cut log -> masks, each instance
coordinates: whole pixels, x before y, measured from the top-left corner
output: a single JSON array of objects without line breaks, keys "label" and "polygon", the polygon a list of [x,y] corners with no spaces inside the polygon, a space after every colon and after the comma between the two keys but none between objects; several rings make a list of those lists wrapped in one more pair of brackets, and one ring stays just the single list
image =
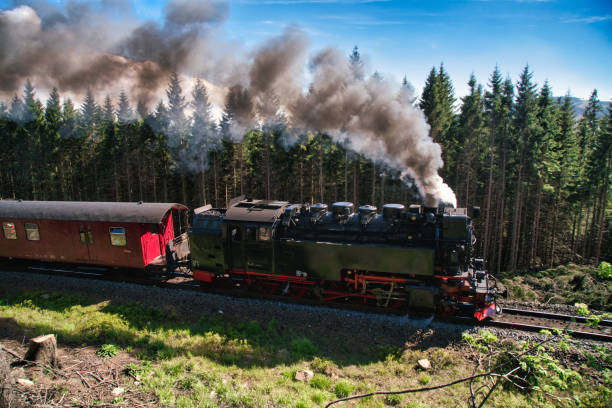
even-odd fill
[{"label": "cut log", "polygon": [[39,336],[29,340],[29,347],[24,357],[24,360],[29,361],[33,361],[53,367],[59,367],[59,362],[57,358],[57,345],[55,336],[51,334]]}]

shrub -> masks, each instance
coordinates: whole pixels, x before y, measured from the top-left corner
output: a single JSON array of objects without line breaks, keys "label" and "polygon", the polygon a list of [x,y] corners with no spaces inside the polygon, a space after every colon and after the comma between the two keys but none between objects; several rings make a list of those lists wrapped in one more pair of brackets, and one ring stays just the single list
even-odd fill
[{"label": "shrub", "polygon": [[330,379],[329,378],[325,376],[320,374],[316,374],[310,381],[310,385],[314,388],[322,390],[327,390],[331,387],[332,383]]},{"label": "shrub", "polygon": [[589,315],[590,313],[587,305],[583,303],[575,303],[576,311],[577,314],[583,316]]},{"label": "shrub", "polygon": [[392,394],[385,397],[385,404],[392,406],[400,405],[402,402],[402,396],[398,394]]},{"label": "shrub", "polygon": [[305,338],[299,338],[291,341],[291,350],[295,353],[299,355],[305,356],[309,356],[313,355],[317,352],[317,348],[311,343],[309,339]]},{"label": "shrub", "polygon": [[310,365],[315,372],[325,373],[323,372],[330,367],[334,367],[335,365],[333,362],[327,359],[323,359],[319,357],[314,357],[314,358],[310,364]]},{"label": "shrub", "polygon": [[430,383],[431,379],[431,377],[430,376],[426,374],[422,374],[419,379],[419,383],[423,385],[426,385]]},{"label": "shrub", "polygon": [[334,388],[334,392],[337,397],[340,398],[344,398],[350,395],[355,389],[355,385],[347,381],[339,381]]},{"label": "shrub", "polygon": [[113,344],[104,344],[97,350],[96,354],[101,357],[105,358],[109,358],[114,356],[117,355],[120,350],[118,346]]},{"label": "shrub", "polygon": [[600,263],[597,270],[597,274],[599,278],[606,279],[611,279],[612,277],[612,265],[609,263],[604,261]]}]

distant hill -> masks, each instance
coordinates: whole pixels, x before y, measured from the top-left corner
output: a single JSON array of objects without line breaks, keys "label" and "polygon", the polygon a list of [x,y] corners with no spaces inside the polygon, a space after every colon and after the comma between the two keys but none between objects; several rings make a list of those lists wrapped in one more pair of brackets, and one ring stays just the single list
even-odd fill
[{"label": "distant hill", "polygon": [[[574,107],[576,118],[580,118],[583,114],[587,104],[589,100],[582,99],[575,97],[571,97]],[[601,110],[598,115],[599,117],[603,116],[607,113],[608,109],[612,102],[608,101],[600,101]],[[557,100],[563,97],[555,97]]]}]

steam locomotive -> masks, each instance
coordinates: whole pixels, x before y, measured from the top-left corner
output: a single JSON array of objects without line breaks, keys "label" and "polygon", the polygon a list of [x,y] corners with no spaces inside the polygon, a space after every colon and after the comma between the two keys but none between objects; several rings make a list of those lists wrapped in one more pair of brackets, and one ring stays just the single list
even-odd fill
[{"label": "steam locomotive", "polygon": [[[344,302],[414,312],[436,313],[440,315],[472,315],[479,321],[499,311],[495,300],[500,293],[493,277],[485,271],[483,261],[472,257],[475,240],[471,220],[465,208],[431,208],[418,205],[385,204],[380,215],[373,205],[360,206],[356,213],[352,202],[336,202],[330,207],[321,203],[310,205],[239,197],[231,202],[227,209],[217,209],[207,206],[195,210],[189,236],[191,263],[194,279],[208,283],[227,281],[265,293],[299,297],[315,297],[323,302]],[[475,207],[472,215],[478,215],[479,209]]]},{"label": "steam locomotive", "polygon": [[[375,206],[360,206],[356,212],[351,202],[337,202],[329,206],[321,203],[311,205],[238,197],[230,202],[227,209],[205,206],[194,210],[190,226],[188,208],[178,203],[109,203],[0,200],[0,219],[4,234],[0,242],[0,259],[15,259],[74,266],[91,273],[116,268],[127,269],[139,274],[149,273],[170,275],[177,270],[187,271],[202,284],[245,288],[272,296],[317,299],[321,302],[349,303],[362,306],[386,308],[401,313],[411,312],[444,315],[469,315],[481,320],[499,311],[495,300],[500,294],[493,277],[486,272],[482,260],[473,259],[474,236],[471,219],[464,208],[431,208],[420,205],[385,204],[380,215]],[[474,207],[472,215],[477,217],[478,209]]]}]

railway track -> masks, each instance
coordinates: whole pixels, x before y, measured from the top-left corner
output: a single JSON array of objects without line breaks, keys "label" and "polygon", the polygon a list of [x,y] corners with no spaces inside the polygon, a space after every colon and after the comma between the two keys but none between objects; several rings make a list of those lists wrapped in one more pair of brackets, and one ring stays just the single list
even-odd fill
[{"label": "railway track", "polygon": [[508,308],[504,308],[502,314],[495,316],[484,324],[490,326],[509,329],[536,332],[544,330],[552,331],[558,329],[575,338],[589,339],[607,342],[612,342],[612,320],[601,319],[597,324],[589,324],[589,320],[584,316],[578,316],[534,310]]},{"label": "railway track", "polygon": [[[504,308],[503,313],[481,322],[476,322],[470,318],[457,317],[449,319],[438,319],[445,322],[485,327],[493,327],[531,332],[551,331],[559,329],[575,338],[588,339],[612,343],[612,320],[602,319],[596,326],[587,324],[588,320],[586,317],[554,313],[536,310]],[[296,299],[279,296],[265,296],[243,289],[231,289],[215,288],[203,289],[197,282],[185,275],[168,281],[157,281],[141,279],[134,279],[133,275],[118,273],[110,275],[103,268],[89,267],[82,267],[75,269],[42,265],[32,266],[24,265],[14,269],[45,274],[57,274],[80,278],[93,279],[112,280],[144,285],[152,285],[171,289],[194,290],[230,296],[257,298],[316,306],[321,306],[372,313],[390,314],[390,312],[380,308],[358,306],[349,304],[324,303],[313,299]]]}]

